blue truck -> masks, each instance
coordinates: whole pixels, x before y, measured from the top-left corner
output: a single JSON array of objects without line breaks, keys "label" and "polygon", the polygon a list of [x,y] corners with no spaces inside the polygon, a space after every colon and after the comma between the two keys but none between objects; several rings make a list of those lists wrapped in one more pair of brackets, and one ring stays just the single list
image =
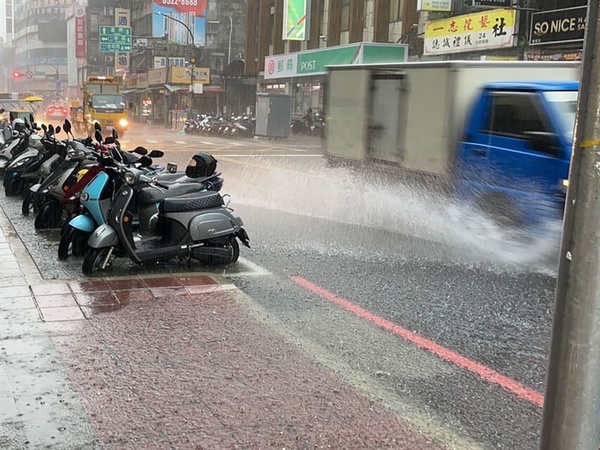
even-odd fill
[{"label": "blue truck", "polygon": [[478,207],[499,223],[519,227],[535,226],[548,219],[562,217],[570,160],[577,103],[580,63],[507,61],[444,61],[329,67],[326,104],[326,157],[331,160],[345,160],[392,165],[401,170],[436,179],[436,184],[448,187],[454,196]]}]

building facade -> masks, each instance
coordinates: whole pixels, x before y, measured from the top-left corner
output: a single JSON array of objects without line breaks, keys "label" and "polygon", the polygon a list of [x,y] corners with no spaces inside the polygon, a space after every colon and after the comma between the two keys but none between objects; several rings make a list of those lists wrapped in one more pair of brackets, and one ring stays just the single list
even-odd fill
[{"label": "building facade", "polygon": [[[286,94],[292,96],[293,113],[299,114],[308,108],[323,109],[324,102],[327,65],[363,62],[424,61],[457,59],[474,60],[581,60],[587,1],[583,0],[353,0],[306,0],[303,4],[303,36],[290,35],[289,4],[286,0],[248,0],[246,15],[247,23],[245,77],[253,77],[259,92]],[[404,46],[405,50],[394,50],[393,46]]]},{"label": "building facade", "polygon": [[65,93],[67,66],[67,50],[66,11],[73,4],[74,0],[13,0],[14,14],[13,53],[13,63],[10,72],[13,90],[24,92],[33,92],[48,99],[64,97]]}]

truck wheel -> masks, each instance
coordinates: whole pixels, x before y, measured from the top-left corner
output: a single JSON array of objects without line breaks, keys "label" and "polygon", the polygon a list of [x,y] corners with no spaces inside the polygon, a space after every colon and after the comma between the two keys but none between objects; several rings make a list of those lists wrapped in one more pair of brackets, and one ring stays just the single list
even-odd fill
[{"label": "truck wheel", "polygon": [[479,209],[487,216],[500,226],[506,228],[522,228],[522,220],[515,202],[508,196],[501,194],[489,194],[480,198],[478,202]]}]

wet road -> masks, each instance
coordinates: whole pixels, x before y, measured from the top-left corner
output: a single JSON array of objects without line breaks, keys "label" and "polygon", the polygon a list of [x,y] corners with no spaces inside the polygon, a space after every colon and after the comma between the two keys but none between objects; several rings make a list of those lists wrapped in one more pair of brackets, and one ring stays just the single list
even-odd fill
[{"label": "wet road", "polygon": [[[252,241],[252,250],[242,248],[242,262],[217,273],[229,277],[273,322],[311,357],[402,416],[429,436],[453,436],[447,440],[487,448],[536,448],[553,304],[555,254],[558,237],[556,229],[530,241],[514,240],[472,212],[441,197],[390,183],[388,176],[326,167],[316,141],[235,141],[175,134],[155,127],[128,133],[123,140],[124,147],[142,145],[167,151],[164,161],[176,161],[182,169],[195,150],[210,150],[217,158],[226,183],[223,192],[232,194],[231,206],[243,217]],[[56,264],[56,243],[52,232],[35,233],[31,221],[19,218],[21,205],[2,197],[3,206],[46,278],[80,278],[78,261]],[[114,271],[118,274],[147,272],[125,262]],[[181,268],[171,265],[165,269],[175,272]],[[415,342],[430,352],[417,351]]]}]

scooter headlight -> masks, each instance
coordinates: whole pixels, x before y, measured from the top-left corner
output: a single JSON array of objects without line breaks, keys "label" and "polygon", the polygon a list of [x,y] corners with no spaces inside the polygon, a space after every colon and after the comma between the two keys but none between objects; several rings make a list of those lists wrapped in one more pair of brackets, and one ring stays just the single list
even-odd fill
[{"label": "scooter headlight", "polygon": [[128,121],[125,119],[120,119],[119,124],[122,127],[127,127],[128,125]]},{"label": "scooter headlight", "polygon": [[130,172],[126,172],[124,176],[125,182],[130,185],[133,185],[135,182],[136,181],[136,177],[134,173]]}]

